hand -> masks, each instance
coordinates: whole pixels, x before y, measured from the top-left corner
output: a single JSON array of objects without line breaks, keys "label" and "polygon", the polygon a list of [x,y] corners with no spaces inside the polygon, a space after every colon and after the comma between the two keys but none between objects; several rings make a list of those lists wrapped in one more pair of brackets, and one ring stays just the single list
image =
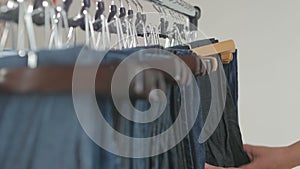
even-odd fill
[{"label": "hand", "polygon": [[286,147],[278,147],[274,148],[258,146],[245,145],[244,148],[248,155],[251,161],[251,163],[247,165],[240,167],[243,169],[288,169],[293,168],[288,166],[288,159],[286,159],[286,155],[288,154],[288,148]]},{"label": "hand", "polygon": [[[286,169],[291,168],[293,167],[289,167],[285,156],[288,152],[287,147],[272,148],[266,147],[257,146],[245,145],[244,148],[248,155],[251,161],[251,163],[247,165],[239,167],[241,168],[239,169]],[[208,164],[206,164],[204,169],[225,169],[221,167],[215,167]],[[228,168],[231,169],[235,169],[233,168]]]}]

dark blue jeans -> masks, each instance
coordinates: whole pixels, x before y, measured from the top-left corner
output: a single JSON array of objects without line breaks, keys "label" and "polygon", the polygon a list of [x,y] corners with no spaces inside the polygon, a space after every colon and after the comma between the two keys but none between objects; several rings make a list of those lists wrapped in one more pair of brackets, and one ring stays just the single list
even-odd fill
[{"label": "dark blue jeans", "polygon": [[[248,155],[244,152],[243,147],[242,139],[238,122],[238,70],[237,51],[233,55],[233,61],[228,64],[223,64],[219,61],[220,68],[223,68],[226,76],[228,85],[227,90],[227,97],[225,107],[222,118],[217,128],[214,133],[206,143],[206,162],[218,166],[229,167],[236,166],[240,166],[249,162]],[[210,107],[211,96],[209,91],[211,90],[210,79],[206,76],[200,78],[201,94],[201,98],[203,114],[204,121],[208,114]],[[211,43],[215,43],[219,41],[212,39],[203,41],[195,42],[192,44],[194,47],[199,46],[207,45]],[[175,51],[177,53],[181,53],[188,48],[183,49]]]},{"label": "dark blue jeans", "polygon": [[[249,159],[246,153],[244,152],[242,138],[239,126],[238,121],[236,106],[236,102],[233,97],[231,88],[235,89],[236,85],[234,81],[233,82],[234,76],[234,72],[227,68],[225,68],[225,73],[227,77],[228,84],[227,89],[225,107],[222,117],[216,129],[213,134],[206,142],[206,162],[213,165],[223,167],[238,167],[245,164],[249,163]],[[209,91],[211,90],[211,83],[207,75],[201,78],[201,82],[202,86],[201,91],[201,97],[203,112],[204,119],[206,119],[210,108],[210,104],[212,97]],[[223,69],[220,59],[219,61],[219,68]],[[228,79],[229,76],[231,79]]]},{"label": "dark blue jeans", "polygon": [[238,65],[237,50],[234,54],[233,52],[233,60],[228,64],[224,64],[223,67],[226,74],[228,80],[228,84],[231,92],[232,93],[232,97],[234,101],[234,103],[236,107],[237,113],[238,111]]},{"label": "dark blue jeans", "polygon": [[[140,168],[145,168],[145,163],[150,163],[150,168],[162,168],[183,169],[200,169],[204,168],[205,158],[205,149],[204,144],[199,144],[198,139],[203,125],[202,110],[199,106],[199,111],[197,119],[194,126],[188,135],[176,146],[172,149],[167,152],[152,158],[148,159],[142,159],[129,161],[127,164],[129,168],[133,168],[136,166],[140,166]],[[163,132],[171,126],[176,119],[180,108],[180,106],[185,106],[186,113],[191,110],[194,106],[193,99],[193,92],[186,90],[183,97],[180,93],[178,85],[167,85],[167,92],[166,90],[168,101],[167,106],[164,113],[156,121],[149,124],[139,124],[127,121],[127,120],[120,116],[116,110],[116,116],[118,116],[120,124],[128,123],[131,125],[122,125],[125,126],[133,126],[133,130],[138,132],[128,132],[132,129],[123,129],[123,133],[129,135],[133,135],[136,137],[146,137],[153,136],[159,134]],[[147,101],[140,100],[136,100],[135,103],[136,108],[143,110],[149,106]],[[168,51],[178,54],[176,55],[183,55],[192,54],[192,52],[188,50],[183,50],[173,49]],[[186,98],[182,98],[189,101],[185,101],[185,105],[181,105],[181,101],[182,97]],[[200,88],[200,81],[197,82]],[[149,132],[149,129],[153,131]]]}]

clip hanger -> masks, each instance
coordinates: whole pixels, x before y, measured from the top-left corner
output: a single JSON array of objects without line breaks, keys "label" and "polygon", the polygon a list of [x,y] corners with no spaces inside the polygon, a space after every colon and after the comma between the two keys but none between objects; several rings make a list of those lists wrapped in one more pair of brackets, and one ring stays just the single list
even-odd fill
[{"label": "clip hanger", "polygon": [[234,42],[233,40],[229,40],[225,41],[208,45],[190,49],[198,55],[204,57],[213,56],[211,55],[221,54],[221,56],[223,64],[227,64],[231,62],[233,59],[233,57],[232,52],[233,54],[236,50],[236,47]]}]

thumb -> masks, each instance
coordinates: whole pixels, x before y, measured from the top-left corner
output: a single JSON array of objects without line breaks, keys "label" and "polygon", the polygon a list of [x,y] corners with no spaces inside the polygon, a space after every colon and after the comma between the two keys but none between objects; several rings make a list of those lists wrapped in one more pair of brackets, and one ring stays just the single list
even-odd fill
[{"label": "thumb", "polygon": [[256,152],[257,154],[257,149],[256,151],[257,147],[256,146],[250,145],[245,144],[244,146],[244,150],[247,154],[251,162],[252,160],[253,162]]},{"label": "thumb", "polygon": [[245,144],[243,147],[245,151],[251,153],[249,152],[253,152],[254,146],[252,145]]}]

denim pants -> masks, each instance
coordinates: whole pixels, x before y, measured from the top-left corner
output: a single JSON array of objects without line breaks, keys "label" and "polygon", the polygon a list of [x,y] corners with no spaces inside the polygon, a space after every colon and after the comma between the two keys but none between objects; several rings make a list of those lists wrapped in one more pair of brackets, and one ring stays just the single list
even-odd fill
[{"label": "denim pants", "polygon": [[[206,150],[206,162],[213,165],[223,167],[238,167],[245,164],[249,163],[249,159],[246,153],[244,152],[242,138],[238,122],[236,106],[236,102],[232,96],[232,92],[231,88],[235,89],[235,82],[231,79],[234,79],[234,76],[231,76],[232,71],[226,68],[224,71],[227,78],[230,77],[227,81],[230,85],[227,85],[226,99],[225,106],[222,117],[216,129],[211,137],[207,140],[205,144]],[[201,97],[204,119],[206,119],[210,108],[210,104],[212,97],[210,93],[211,87],[210,81],[208,76],[203,76],[205,77],[201,77],[201,83],[203,87],[201,89]],[[222,65],[221,61],[219,59],[219,65]],[[223,66],[219,66],[219,70],[223,68]]]},{"label": "denim pants", "polygon": [[[167,152],[157,156],[147,159],[136,159],[129,161],[125,161],[127,168],[155,168],[159,169],[161,168],[184,169],[203,169],[205,161],[205,148],[204,144],[199,144],[198,139],[199,135],[203,126],[202,110],[199,106],[199,111],[197,119],[194,126],[191,130],[189,134],[177,145],[173,148]],[[168,129],[173,123],[177,117],[180,107],[180,106],[184,106],[183,111],[187,114],[191,111],[195,109],[193,101],[194,96],[195,92],[190,88],[184,88],[182,95],[180,93],[178,85],[167,85],[167,89],[166,93],[168,100],[167,106],[164,113],[159,117],[156,121],[146,125],[139,124],[130,122],[117,114],[120,114],[116,111],[115,111],[121,123],[119,124],[128,124],[122,126],[132,126],[133,129],[123,129],[124,134],[136,137],[147,137],[156,135],[161,133]],[[190,50],[176,49],[168,49],[166,50],[179,56],[183,55],[194,55]],[[135,107],[140,110],[147,109],[149,105],[147,101],[139,100],[135,100]],[[184,102],[184,105],[181,105],[182,98]],[[200,81],[196,81],[198,82],[198,87],[200,87]],[[139,59],[143,60],[144,55]],[[151,164],[147,165],[144,164]]]},{"label": "denim pants", "polygon": [[238,65],[237,50],[234,54],[233,52],[233,60],[228,64],[224,64],[223,67],[227,77],[228,81],[228,83],[230,90],[231,91],[233,100],[236,107],[237,113],[238,111]]},{"label": "denim pants", "polygon": [[[197,141],[202,125],[202,114],[200,111],[194,127],[184,140],[170,150],[162,154],[149,158],[136,159],[120,157],[108,152],[97,145],[88,137],[81,127],[77,119],[73,104],[72,95],[68,93],[47,94],[34,93],[30,94],[0,94],[0,169],[41,169],[55,168],[70,169],[110,169],[125,169],[123,168],[134,169],[148,168],[155,169],[167,168],[178,169],[193,169],[204,168],[204,145],[199,144]],[[132,122],[121,116],[113,105],[112,98],[107,96],[97,96],[98,105],[107,121],[117,130],[125,135],[139,137],[145,137],[158,134],[164,131],[170,127],[176,117],[180,103],[180,94],[177,87],[173,85],[168,85],[166,94],[168,99],[167,107],[161,117],[151,123],[146,125]],[[74,64],[82,47],[75,48],[62,50],[45,50],[37,52],[38,58],[38,66],[57,65],[67,65]],[[109,51],[104,59],[102,63],[119,62],[130,54],[144,48],[135,48],[118,51]],[[27,65],[27,57],[12,56],[0,58],[0,68],[9,67],[23,67]],[[146,110],[149,105],[147,101],[143,100],[134,100],[133,104],[137,109]],[[184,94],[184,100],[192,100],[193,96],[193,91],[187,91]],[[111,135],[105,131],[101,131],[101,136],[111,138],[112,143],[115,141]],[[193,108],[193,101],[188,101],[186,107],[186,112]],[[87,55],[86,63],[93,63],[93,55]]]},{"label": "denim pants", "polygon": [[[237,109],[238,103],[238,82],[237,51],[233,55],[233,61],[228,64],[223,64],[219,61],[220,68],[224,69],[227,80],[228,87],[227,88],[225,108],[220,122],[217,128],[214,132],[212,136],[207,140],[205,144],[206,156],[206,162],[217,166],[228,167],[238,167],[245,164],[249,163],[249,159],[246,153],[244,152],[241,134],[238,121],[238,113]],[[209,76],[199,77],[200,82],[201,98],[202,108],[204,121],[206,120],[211,104],[212,97],[210,92],[211,86]],[[196,47],[207,45],[211,43],[217,43],[218,41],[214,39],[195,42],[189,45]],[[188,49],[188,47],[176,51],[177,53],[181,53]],[[220,56],[215,56],[218,58]]]}]

